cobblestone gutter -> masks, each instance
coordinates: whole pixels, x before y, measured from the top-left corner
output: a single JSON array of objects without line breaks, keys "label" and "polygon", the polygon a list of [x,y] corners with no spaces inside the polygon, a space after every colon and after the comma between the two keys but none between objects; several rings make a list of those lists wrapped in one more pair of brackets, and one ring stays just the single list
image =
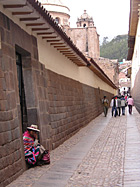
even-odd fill
[{"label": "cobblestone gutter", "polygon": [[67,187],[74,187],[72,186],[79,187],[86,186],[98,186],[111,187],[122,186],[123,184],[123,173],[125,148],[126,128],[126,117],[125,117],[120,119],[120,118],[116,119],[112,118],[109,123],[105,129],[95,142],[87,155],[83,160],[83,161],[79,166],[69,181]]}]

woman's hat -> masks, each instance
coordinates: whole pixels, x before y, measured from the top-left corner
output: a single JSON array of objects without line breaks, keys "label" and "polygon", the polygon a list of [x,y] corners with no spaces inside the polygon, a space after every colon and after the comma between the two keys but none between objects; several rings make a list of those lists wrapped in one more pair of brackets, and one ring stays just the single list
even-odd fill
[{"label": "woman's hat", "polygon": [[39,130],[37,125],[32,124],[30,127],[27,127],[28,130],[31,130],[39,132],[41,131]]}]

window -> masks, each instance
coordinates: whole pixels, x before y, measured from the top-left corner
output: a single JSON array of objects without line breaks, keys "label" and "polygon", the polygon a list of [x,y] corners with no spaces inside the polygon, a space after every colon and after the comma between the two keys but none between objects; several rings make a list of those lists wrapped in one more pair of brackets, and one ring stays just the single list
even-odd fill
[{"label": "window", "polygon": [[58,25],[60,23],[60,19],[61,18],[57,17],[56,16],[55,21]]},{"label": "window", "polygon": [[86,24],[84,24],[83,26],[85,29],[86,25]]}]

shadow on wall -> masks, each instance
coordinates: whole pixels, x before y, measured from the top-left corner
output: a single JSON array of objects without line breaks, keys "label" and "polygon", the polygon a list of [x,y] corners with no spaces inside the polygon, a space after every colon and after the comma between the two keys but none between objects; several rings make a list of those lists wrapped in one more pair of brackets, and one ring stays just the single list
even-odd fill
[{"label": "shadow on wall", "polygon": [[140,83],[140,68],[138,72],[136,75],[133,90],[132,88],[131,94],[134,100],[134,104],[138,112],[140,113],[140,85],[139,87]]}]

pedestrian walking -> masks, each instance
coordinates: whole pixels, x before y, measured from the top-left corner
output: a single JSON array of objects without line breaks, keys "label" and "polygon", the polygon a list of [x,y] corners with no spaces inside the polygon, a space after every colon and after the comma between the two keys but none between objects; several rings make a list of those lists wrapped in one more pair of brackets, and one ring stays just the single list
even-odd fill
[{"label": "pedestrian walking", "polygon": [[122,114],[123,115],[125,115],[125,108],[127,105],[126,101],[124,97],[125,96],[122,96],[121,101]]},{"label": "pedestrian walking", "polygon": [[128,101],[127,100],[128,104],[129,114],[132,114],[132,108],[134,104],[134,101],[131,95],[130,94]]},{"label": "pedestrian walking", "polygon": [[[117,97],[113,97],[111,101],[110,105],[112,108],[112,118],[113,116],[116,117],[117,115],[117,108],[118,104],[117,101]],[[114,112],[115,110],[115,114]]]},{"label": "pedestrian walking", "polygon": [[102,98],[103,109],[105,117],[107,116],[108,110],[109,101],[108,100],[105,95],[103,99]]},{"label": "pedestrian walking", "polygon": [[117,98],[117,104],[118,114],[120,117],[121,113],[121,100],[119,95]]}]

